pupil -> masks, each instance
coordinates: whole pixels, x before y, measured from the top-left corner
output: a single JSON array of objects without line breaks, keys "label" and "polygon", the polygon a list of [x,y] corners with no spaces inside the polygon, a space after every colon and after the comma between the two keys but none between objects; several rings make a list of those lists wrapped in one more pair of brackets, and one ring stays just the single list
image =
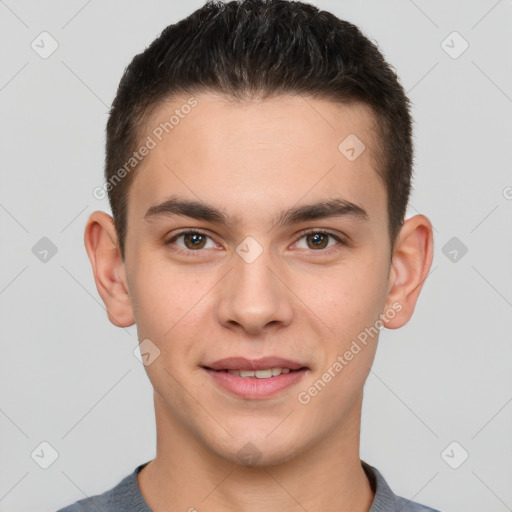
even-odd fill
[{"label": "pupil", "polygon": [[203,237],[203,235],[198,233],[193,233],[195,234],[189,234],[185,235],[185,241],[187,242],[191,242],[192,247],[196,248],[200,246],[202,247],[201,242],[203,242],[203,246],[204,244],[204,240],[205,239],[201,240]]},{"label": "pupil", "polygon": [[315,240],[313,240],[313,244],[317,247],[319,247],[322,245],[323,248],[326,245],[323,243],[327,238],[324,234],[318,233],[314,233],[313,235],[309,235]]}]

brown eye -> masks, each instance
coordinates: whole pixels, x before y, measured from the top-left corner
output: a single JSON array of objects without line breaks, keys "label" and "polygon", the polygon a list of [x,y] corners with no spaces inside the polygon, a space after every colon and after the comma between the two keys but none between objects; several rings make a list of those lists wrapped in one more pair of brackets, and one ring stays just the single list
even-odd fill
[{"label": "brown eye", "polygon": [[191,249],[191,250],[203,248],[206,242],[206,236],[201,233],[189,233],[182,235],[183,237],[184,243],[187,249]]},{"label": "brown eye", "polygon": [[181,254],[191,255],[195,253],[199,255],[203,254],[207,249],[215,248],[216,244],[207,234],[194,230],[188,230],[177,234],[164,243],[174,251]]},{"label": "brown eye", "polygon": [[[317,230],[304,232],[297,244],[300,249],[308,249],[317,252],[323,252],[327,253],[332,246],[341,246],[345,245],[344,241],[340,237],[328,232]],[[301,246],[302,240],[305,240],[305,244]]]},{"label": "brown eye", "polygon": [[[327,234],[323,233],[314,233],[306,235],[306,240],[308,240],[308,246],[311,248],[316,249],[323,249],[327,246],[329,237]],[[312,245],[309,245],[310,241]]]}]

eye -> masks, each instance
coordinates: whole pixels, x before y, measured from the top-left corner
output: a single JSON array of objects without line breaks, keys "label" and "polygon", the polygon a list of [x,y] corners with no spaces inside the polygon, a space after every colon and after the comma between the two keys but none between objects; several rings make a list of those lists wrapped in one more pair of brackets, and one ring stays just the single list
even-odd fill
[{"label": "eye", "polygon": [[[200,249],[214,248],[216,245],[207,234],[196,230],[187,230],[179,233],[165,242],[165,245],[175,245],[174,251],[188,255],[192,252],[199,252]],[[183,245],[174,243],[183,238]],[[210,246],[208,246],[207,238],[211,240]]]},{"label": "eye", "polygon": [[[322,250],[329,249],[337,243],[344,245],[343,240],[339,237],[331,233],[324,231],[311,229],[305,232],[301,237],[297,243],[298,245],[301,240],[306,239],[306,247],[301,247],[299,248],[311,249],[314,251],[321,252]],[[329,237],[333,242],[333,243],[329,245]]]},{"label": "eye", "polygon": [[[210,236],[203,232],[196,230],[186,230],[177,234],[165,241],[165,245],[173,246],[172,250],[188,256],[194,253],[200,254],[202,249],[211,249],[217,247]],[[338,236],[328,232],[316,229],[312,229],[303,233],[296,244],[300,249],[312,250],[315,252],[331,252],[326,250],[336,245],[345,245],[344,241]],[[306,246],[300,247],[300,243],[304,238],[306,241]],[[177,243],[181,238],[183,245]],[[207,244],[210,240],[210,245]]]}]

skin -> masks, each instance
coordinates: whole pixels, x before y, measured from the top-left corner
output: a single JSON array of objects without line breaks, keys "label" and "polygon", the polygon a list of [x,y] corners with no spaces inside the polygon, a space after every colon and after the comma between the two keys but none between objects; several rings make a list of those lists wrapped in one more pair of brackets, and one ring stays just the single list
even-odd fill
[{"label": "skin", "polygon": [[[297,400],[298,393],[312,386],[361,333],[384,314],[383,326],[396,329],[409,321],[432,261],[432,224],[421,214],[406,220],[393,247],[389,239],[385,187],[374,162],[374,117],[366,105],[342,105],[310,97],[281,96],[263,101],[234,102],[212,93],[196,94],[198,105],[142,160],[128,194],[126,253],[123,262],[111,216],[97,211],[89,217],[84,240],[97,286],[112,323],[123,328],[136,322],[139,340],[150,339],[161,353],[145,370],[153,386],[157,434],[157,456],[137,477],[143,497],[154,512],[196,509],[212,511],[368,511],[375,495],[359,461],[362,390],[375,356],[377,335],[306,405]],[[302,362],[309,369],[300,382],[268,399],[244,399],[227,393],[202,369],[202,365],[228,356],[260,357],[274,355]],[[279,227],[274,222],[280,210],[336,197],[354,203],[367,211],[368,220],[349,215],[311,220]],[[180,216],[162,215],[146,219],[147,210],[174,195],[211,204],[233,218],[231,226]],[[159,106],[149,119],[143,138],[189,99],[181,96]],[[355,161],[349,161],[337,148],[349,134],[356,134],[367,148]],[[235,250],[247,236],[252,236],[264,250],[256,260],[248,264]],[[208,235],[198,249],[183,237],[164,243],[185,228],[197,228]],[[311,227],[340,237],[344,244],[324,234],[319,248],[302,232]],[[237,455],[247,442],[256,447],[259,458],[250,462]],[[387,314],[395,305],[393,318]]]}]

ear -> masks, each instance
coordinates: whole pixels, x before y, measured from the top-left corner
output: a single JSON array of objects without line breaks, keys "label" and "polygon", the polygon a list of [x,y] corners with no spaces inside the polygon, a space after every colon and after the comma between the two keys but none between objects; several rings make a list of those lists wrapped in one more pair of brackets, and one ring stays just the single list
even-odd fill
[{"label": "ear", "polygon": [[135,320],[129,294],[124,266],[112,217],[104,212],[96,211],[90,215],[84,232],[84,242],[91,264],[97,289],[105,305],[109,321],[119,327],[128,327],[134,324]]},{"label": "ear", "polygon": [[401,327],[407,323],[413,314],[418,297],[430,269],[433,257],[433,236],[431,222],[423,215],[416,215],[405,221],[397,237],[394,247],[388,283],[388,293],[385,311],[394,310],[396,314],[391,318],[383,317],[383,325],[388,328],[393,329]]}]

